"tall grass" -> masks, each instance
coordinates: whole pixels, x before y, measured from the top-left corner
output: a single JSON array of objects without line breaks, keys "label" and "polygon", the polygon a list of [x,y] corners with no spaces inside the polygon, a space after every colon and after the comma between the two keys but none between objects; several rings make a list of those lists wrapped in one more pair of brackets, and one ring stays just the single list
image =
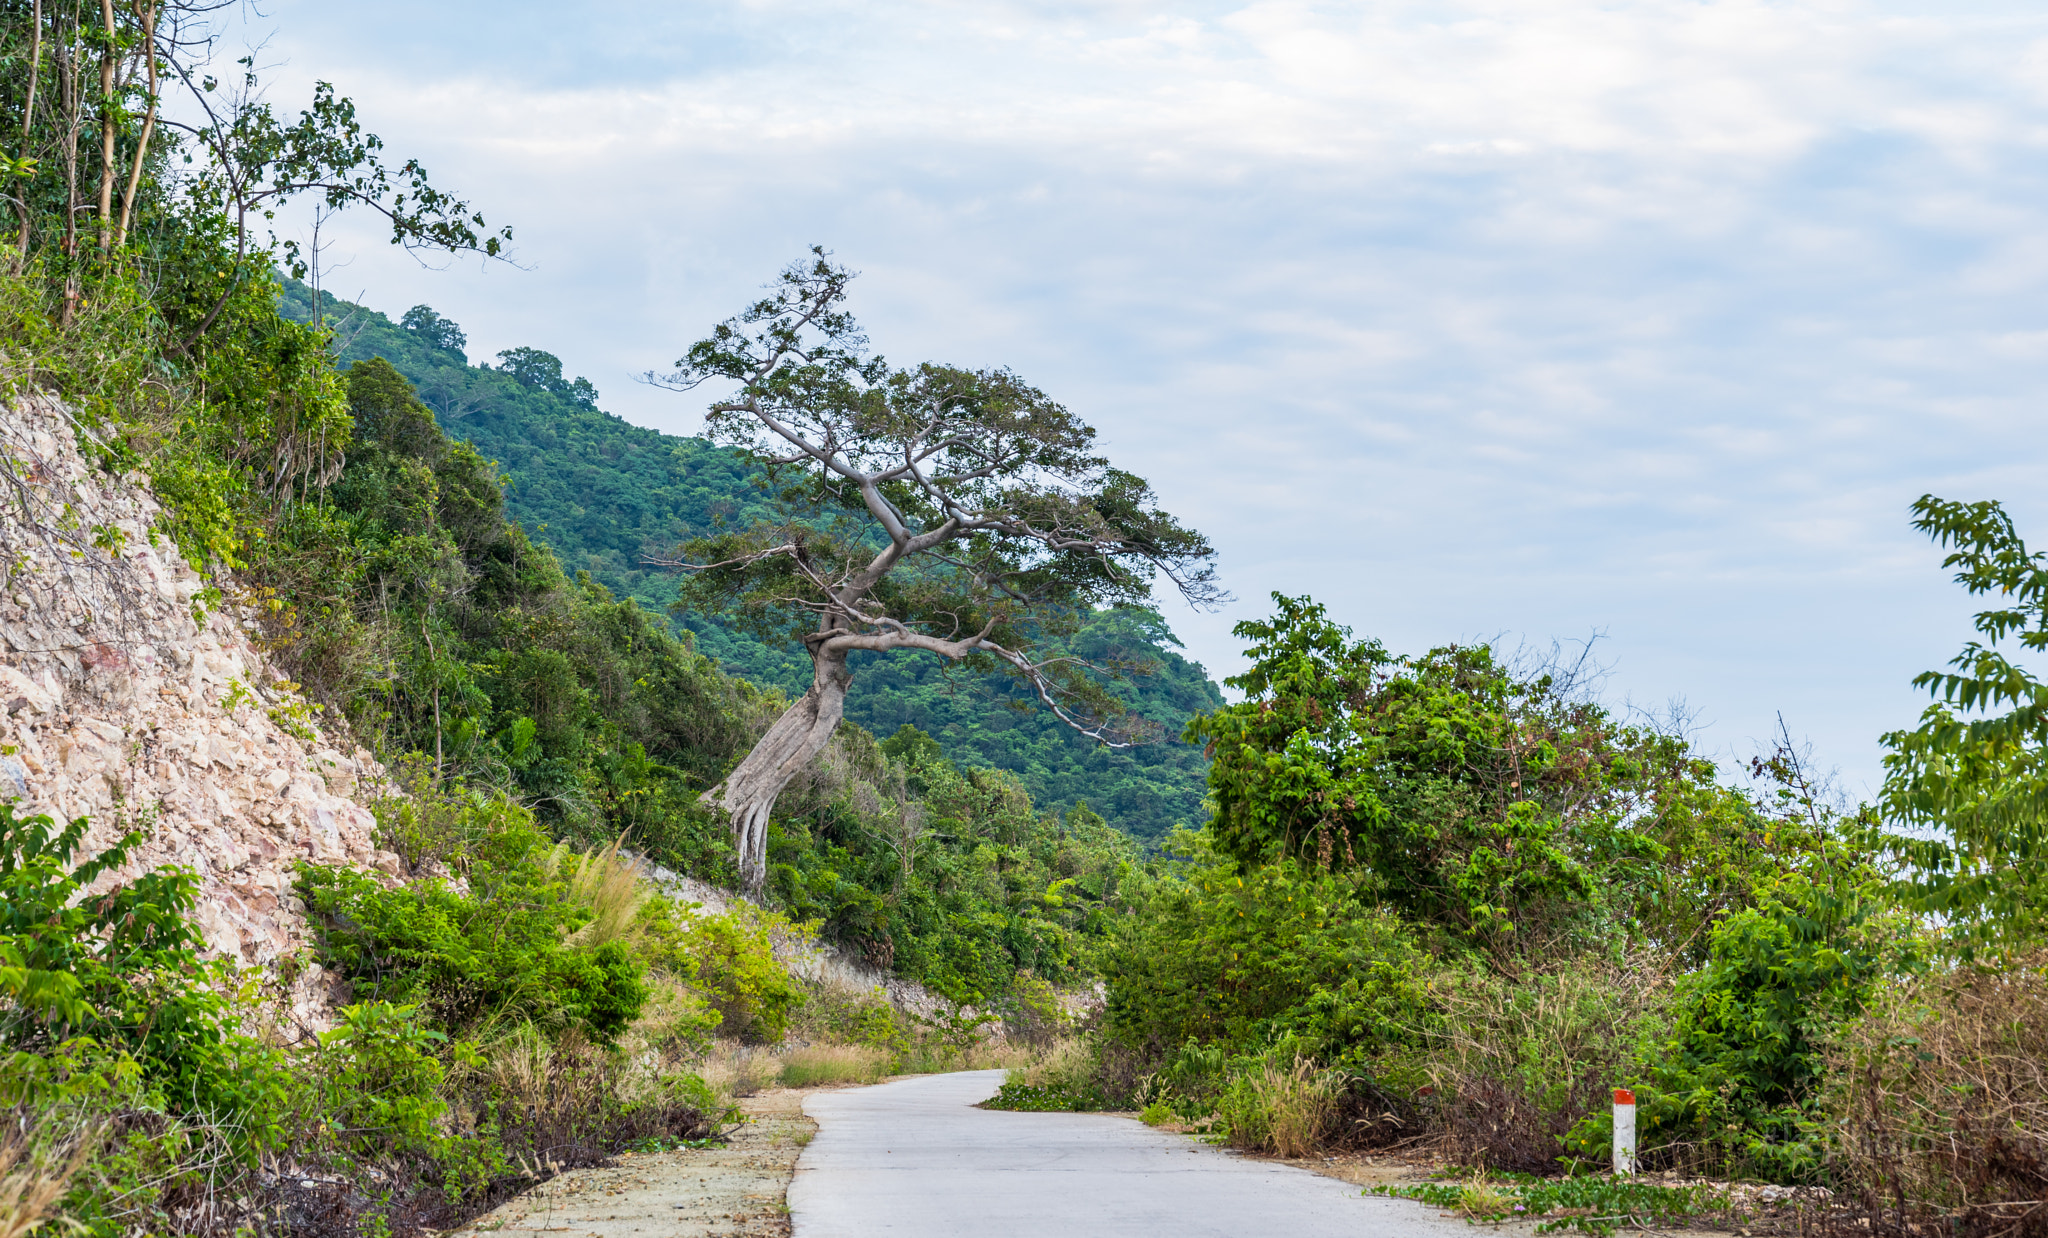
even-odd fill
[{"label": "tall grass", "polygon": [[15,1130],[0,1145],[0,1238],[24,1238],[50,1218],[58,1202],[63,1198],[72,1179],[96,1144],[97,1138],[82,1136],[67,1142],[70,1146],[44,1150],[34,1147],[29,1135]]},{"label": "tall grass", "polygon": [[1248,1150],[1272,1152],[1287,1157],[1303,1157],[1315,1151],[1327,1135],[1337,1112],[1341,1078],[1310,1060],[1297,1056],[1289,1066],[1270,1059],[1236,1077],[1218,1100],[1217,1113],[1227,1127],[1231,1144]]},{"label": "tall grass", "polygon": [[781,1073],[782,1061],[773,1051],[732,1041],[719,1041],[704,1057],[698,1073],[708,1087],[723,1098],[739,1098],[753,1095],[775,1085]]},{"label": "tall grass", "polygon": [[871,1084],[893,1073],[897,1055],[886,1049],[868,1046],[841,1044],[820,1044],[793,1049],[783,1055],[780,1078],[785,1087],[802,1087],[835,1084]]},{"label": "tall grass", "polygon": [[567,938],[568,944],[593,947],[625,937],[633,928],[637,912],[652,892],[643,882],[639,864],[633,857],[621,854],[624,834],[607,848],[577,855],[566,842],[556,845],[543,865],[550,876],[565,874],[569,897],[593,911],[593,919]]},{"label": "tall grass", "polygon": [[1622,967],[1581,958],[1509,976],[1477,972],[1448,975],[1437,991],[1438,1009],[1421,1039],[1421,1058],[1405,1069],[1395,1066],[1396,1083],[1428,1084],[1436,1099],[1427,1116],[1441,1150],[1458,1162],[1507,1170],[1542,1173],[1554,1171],[1568,1131],[1582,1118],[1605,1107],[1610,1089],[1623,1083],[1669,1026],[1669,988],[1664,972],[1650,959]]}]

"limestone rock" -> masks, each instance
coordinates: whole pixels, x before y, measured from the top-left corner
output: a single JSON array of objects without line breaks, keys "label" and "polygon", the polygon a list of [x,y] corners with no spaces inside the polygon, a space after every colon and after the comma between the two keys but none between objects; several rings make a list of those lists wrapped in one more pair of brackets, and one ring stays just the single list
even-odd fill
[{"label": "limestone rock", "polygon": [[[86,848],[95,853],[132,828],[147,835],[124,870],[101,878],[107,888],[161,865],[185,865],[199,876],[198,922],[210,949],[256,966],[303,953],[307,921],[290,887],[297,861],[349,865],[399,876],[399,857],[376,849],[374,815],[356,798],[389,788],[386,774],[370,755],[307,723],[290,689],[248,637],[254,627],[225,605],[200,613],[193,606],[206,583],[166,539],[150,534],[159,510],[137,475],[118,477],[95,466],[79,448],[80,432],[61,403],[31,395],[0,409],[0,467],[12,484],[0,487],[0,801],[13,801],[18,814],[91,819]],[[313,968],[294,971],[290,1000],[305,1015],[335,998],[334,980]]]}]

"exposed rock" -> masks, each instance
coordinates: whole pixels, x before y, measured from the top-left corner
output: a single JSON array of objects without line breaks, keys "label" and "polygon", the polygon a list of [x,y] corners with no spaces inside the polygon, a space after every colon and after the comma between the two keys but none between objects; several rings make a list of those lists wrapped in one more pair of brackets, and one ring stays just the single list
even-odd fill
[{"label": "exposed rock", "polygon": [[[87,848],[94,854],[133,828],[147,835],[124,870],[101,878],[106,888],[162,865],[183,865],[199,876],[198,924],[211,950],[259,966],[298,953],[307,936],[303,907],[290,893],[298,860],[398,871],[398,857],[375,850],[375,817],[351,796],[384,783],[385,773],[367,752],[328,739],[317,718],[247,637],[250,628],[226,601],[203,608],[205,581],[165,538],[151,533],[159,511],[139,475],[115,476],[90,462],[98,453],[55,400],[19,397],[0,414],[0,800],[12,800],[18,814],[91,819]],[[295,1004],[308,1009],[328,1000],[328,978],[312,967],[291,984]]]}]

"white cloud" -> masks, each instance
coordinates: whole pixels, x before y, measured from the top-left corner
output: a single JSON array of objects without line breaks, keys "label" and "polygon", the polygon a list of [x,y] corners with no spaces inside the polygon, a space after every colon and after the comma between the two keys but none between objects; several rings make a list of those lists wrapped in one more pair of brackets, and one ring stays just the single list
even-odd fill
[{"label": "white cloud", "polygon": [[2048,375],[2042,157],[2048,129],[2048,16],[2018,5],[1953,5],[1936,17],[1846,0],[1467,0],[1463,3],[1021,4],[759,2],[664,7],[614,0],[567,24],[558,6],[405,8],[376,0],[344,9],[293,2],[280,8],[281,101],[315,75],[336,80],[389,142],[514,224],[531,270],[421,272],[361,231],[355,263],[332,282],[394,310],[425,300],[463,323],[481,355],[519,343],[546,347],[598,382],[609,408],[675,430],[695,425],[689,403],[631,386],[628,374],[663,365],[812,240],[864,270],[855,305],[889,356],[1009,364],[1093,419],[1111,446],[1220,543],[1241,604],[1225,617],[1174,617],[1197,656],[1224,672],[1235,657],[1228,622],[1260,612],[1266,591],[1310,592],[1399,649],[1507,631],[1542,641],[1605,627],[1618,690],[1649,701],[1684,694],[1718,720],[1710,744],[1764,738],[1780,709],[1858,784],[1876,777],[1875,736],[1918,710],[1906,681],[1959,644],[1969,608],[1905,521],[1921,491],[2005,497],[2048,538],[2038,393]]}]

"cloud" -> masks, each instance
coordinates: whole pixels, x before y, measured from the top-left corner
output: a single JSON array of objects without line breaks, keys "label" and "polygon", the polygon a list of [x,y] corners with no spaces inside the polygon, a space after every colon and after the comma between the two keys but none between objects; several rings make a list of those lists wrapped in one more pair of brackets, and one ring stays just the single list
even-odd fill
[{"label": "cloud", "polygon": [[347,235],[355,262],[328,282],[394,310],[425,300],[464,324],[482,354],[524,343],[556,351],[627,417],[684,432],[696,424],[689,402],[631,385],[630,374],[664,365],[813,240],[862,270],[855,307],[890,357],[1011,365],[1089,417],[1174,508],[1217,537],[1241,604],[1223,617],[1173,616],[1195,654],[1221,673],[1236,659],[1228,623],[1260,612],[1266,591],[1309,592],[1399,649],[1510,631],[1541,641],[1604,629],[1616,690],[1649,701],[1683,694],[1715,720],[1704,742],[1736,750],[1770,734],[1779,710],[1859,792],[1877,779],[1876,735],[1917,712],[1907,681],[1960,644],[1969,607],[1906,525],[1905,506],[1922,491],[2007,498],[2037,529],[2048,525],[2038,482],[2048,451],[2035,398],[2048,374],[2043,148],[2048,138],[2048,18],[2019,5],[1954,5],[1931,17],[1858,2],[1475,0],[1466,3],[1034,4],[747,2],[560,6],[368,3],[278,9],[279,101],[321,76],[336,81],[388,142],[517,227],[528,272],[409,266],[364,227]]}]

